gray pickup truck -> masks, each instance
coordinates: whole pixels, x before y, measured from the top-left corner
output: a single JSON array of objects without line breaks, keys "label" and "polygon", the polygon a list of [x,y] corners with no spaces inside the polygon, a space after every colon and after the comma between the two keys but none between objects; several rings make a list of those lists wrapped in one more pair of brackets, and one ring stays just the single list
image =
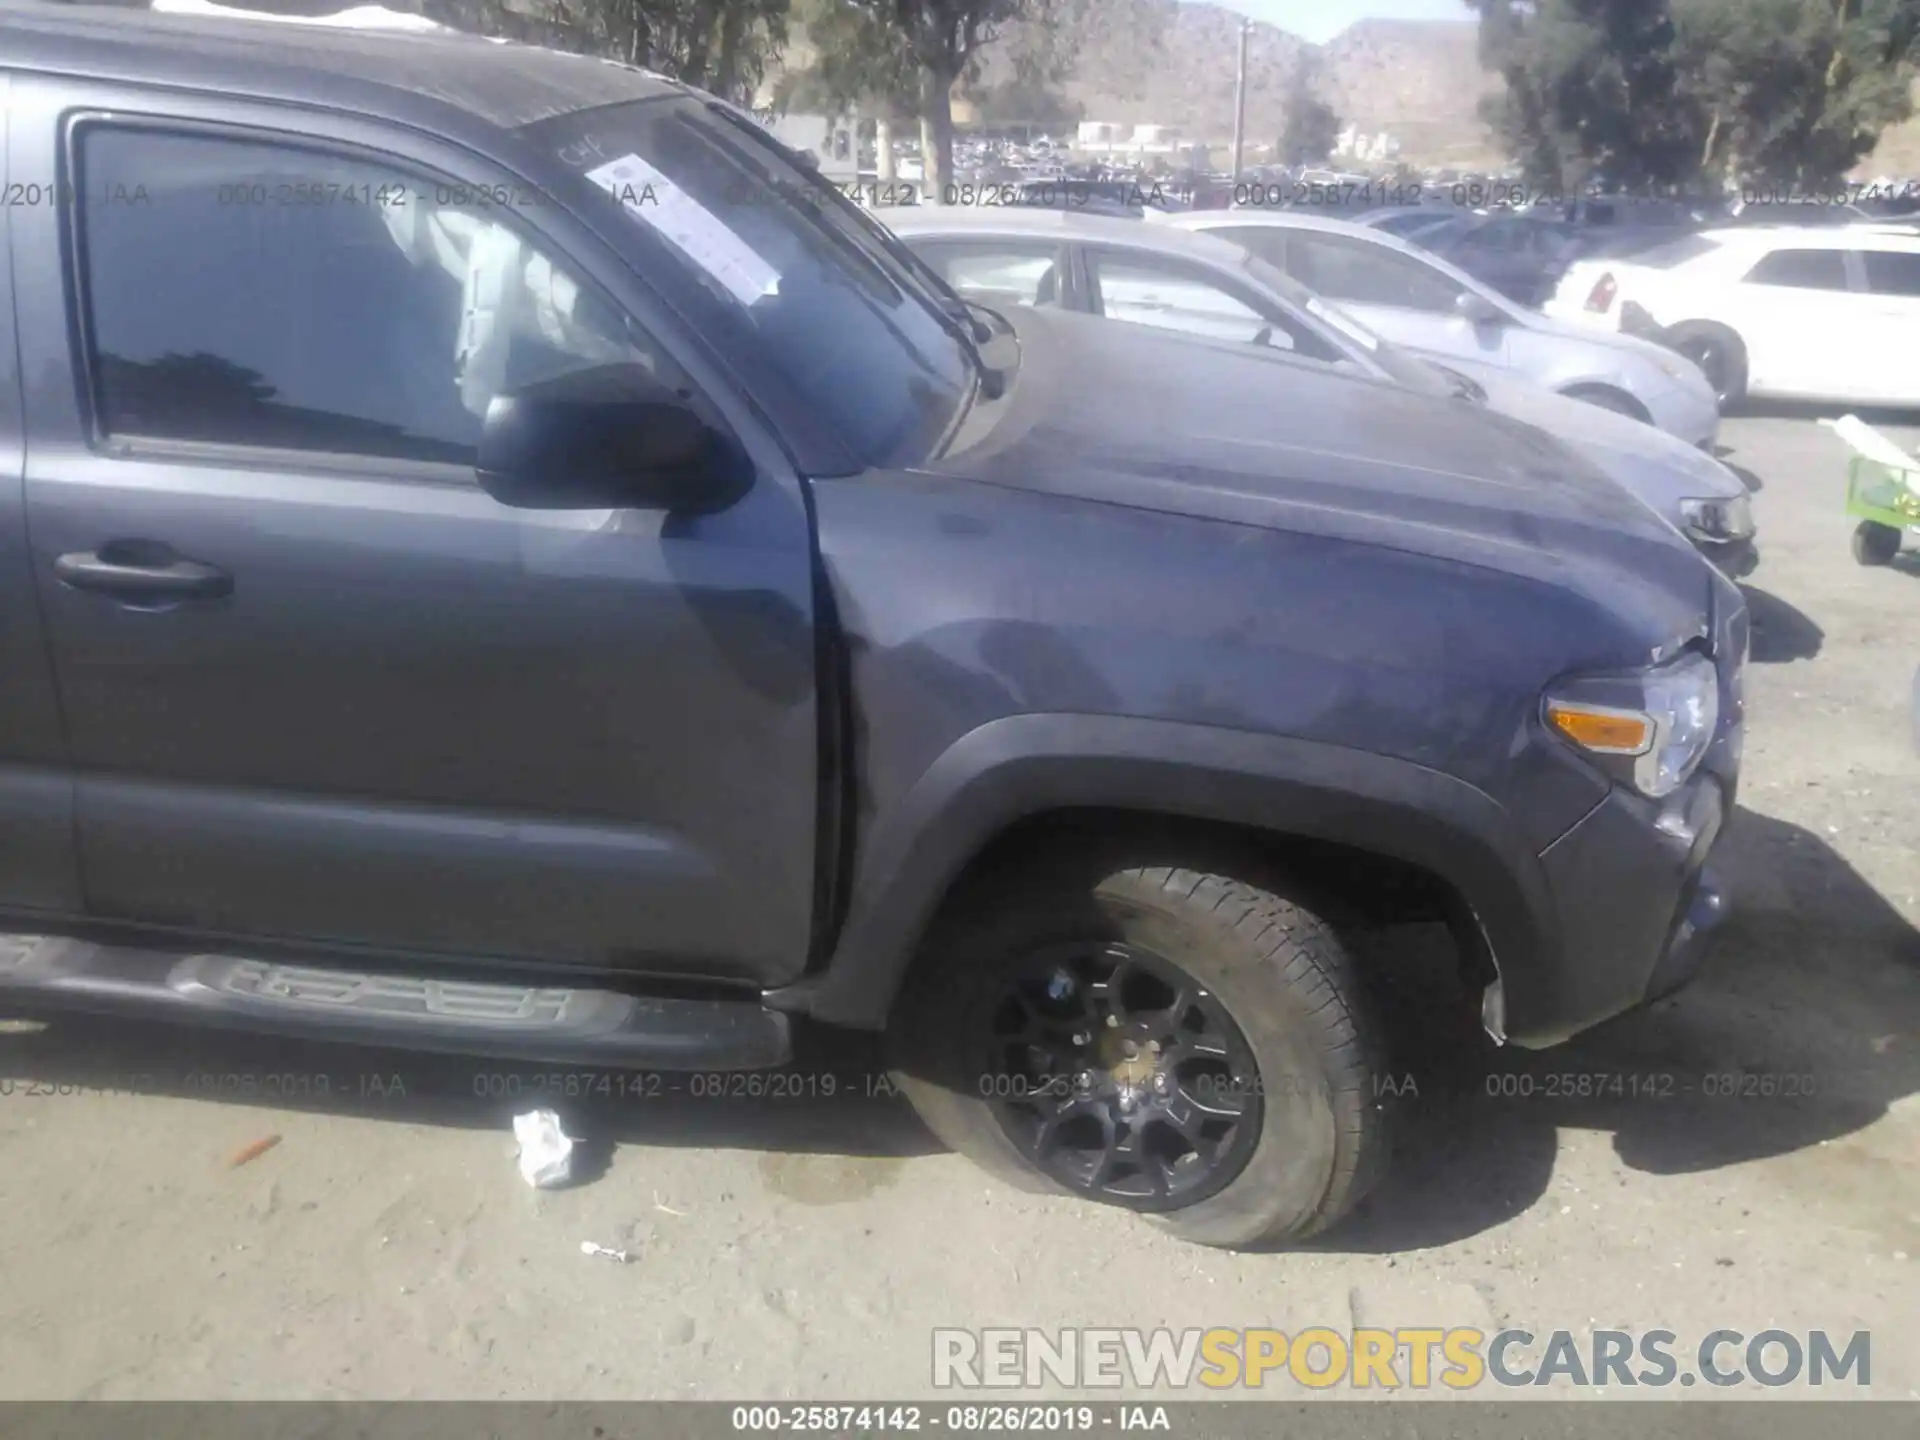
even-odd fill
[{"label": "gray pickup truck", "polygon": [[1000,1173],[1144,1212],[1179,1235],[1218,1246],[1300,1238],[1337,1220],[1381,1168],[1383,1055],[1349,926],[1443,919],[1495,1039],[1544,1047],[1681,984],[1724,905],[1707,860],[1735,801],[1747,619],[1740,593],[1646,509],[1544,435],[1478,410],[1284,356],[1042,311],[969,307],[856,207],[743,116],[709,97],[620,65],[469,38],[343,33],[0,1],[0,173],[10,266],[0,266],[0,813],[0,998],[11,1011],[90,1009],[490,1056],[649,1071],[781,1066],[802,1020],[886,1032],[891,1065],[938,1136]]}]

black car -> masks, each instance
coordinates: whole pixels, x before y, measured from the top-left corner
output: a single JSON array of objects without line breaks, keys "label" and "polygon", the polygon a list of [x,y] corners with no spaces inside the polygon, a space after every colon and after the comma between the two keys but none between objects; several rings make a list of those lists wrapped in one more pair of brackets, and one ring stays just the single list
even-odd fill
[{"label": "black car", "polygon": [[1223,1246],[1302,1237],[1336,1222],[1380,1172],[1395,1117],[1357,926],[1432,919],[1451,925],[1485,1028],[1502,1042],[1549,1046],[1684,982],[1724,906],[1708,861],[1737,798],[1747,615],[1742,597],[1668,524],[1546,435],[1478,408],[1249,345],[1189,340],[1054,310],[968,306],[880,224],[737,109],[677,83],[605,61],[465,37],[319,30],[0,0],[8,193],[62,200],[13,206],[0,288],[0,889],[0,993],[12,1013],[76,1008],[579,1066],[708,1071],[780,1066],[801,1023],[883,1031],[892,1070],[934,1132],[998,1173],[1143,1212],[1183,1238]]},{"label": "black car", "polygon": [[[1399,227],[1393,231],[1410,242],[1441,256],[1495,290],[1527,307],[1543,304],[1581,249],[1574,227],[1525,212],[1464,213],[1423,226],[1392,220],[1380,228]],[[1360,223],[1372,223],[1363,215]]]},{"label": "black car", "polygon": [[1354,215],[1355,222],[1410,240],[1459,217],[1461,213],[1457,208],[1439,204],[1382,207]]}]

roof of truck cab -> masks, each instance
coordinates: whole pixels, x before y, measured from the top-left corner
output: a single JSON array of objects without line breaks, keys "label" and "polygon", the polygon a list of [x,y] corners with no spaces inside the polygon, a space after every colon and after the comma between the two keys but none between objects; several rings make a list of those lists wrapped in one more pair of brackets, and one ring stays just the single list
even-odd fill
[{"label": "roof of truck cab", "polygon": [[434,130],[450,109],[504,130],[599,106],[683,92],[677,82],[615,62],[454,32],[418,33],[167,14],[96,4],[56,4],[41,0],[0,0],[0,71],[51,73],[357,111]]}]

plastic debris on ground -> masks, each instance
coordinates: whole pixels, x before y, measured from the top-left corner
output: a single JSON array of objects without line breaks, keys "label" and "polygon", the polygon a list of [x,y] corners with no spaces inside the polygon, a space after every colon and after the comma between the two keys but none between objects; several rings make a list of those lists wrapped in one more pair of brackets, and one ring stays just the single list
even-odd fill
[{"label": "plastic debris on ground", "polygon": [[513,1133],[519,1146],[518,1165],[523,1178],[533,1188],[551,1188],[563,1185],[571,1178],[574,1140],[563,1133],[559,1116],[551,1110],[539,1109],[516,1115],[513,1120]]},{"label": "plastic debris on ground", "polygon": [[236,1150],[228,1160],[228,1168],[238,1168],[249,1163],[281,1143],[281,1135],[275,1134],[252,1141]]},{"label": "plastic debris on ground", "polygon": [[591,1257],[603,1257],[624,1265],[632,1262],[633,1257],[630,1252],[602,1246],[590,1241],[582,1241],[579,1248],[582,1254]]}]

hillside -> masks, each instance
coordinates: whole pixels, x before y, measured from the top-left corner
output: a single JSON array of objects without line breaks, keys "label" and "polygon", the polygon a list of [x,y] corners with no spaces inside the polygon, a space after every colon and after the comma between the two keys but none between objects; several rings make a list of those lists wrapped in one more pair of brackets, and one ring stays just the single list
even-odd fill
[{"label": "hillside", "polygon": [[[1421,163],[1470,165],[1497,164],[1502,157],[1478,114],[1479,100],[1500,85],[1478,62],[1476,23],[1369,20],[1356,23],[1321,47],[1276,27],[1256,22],[1249,42],[1247,136],[1250,145],[1269,141],[1279,133],[1288,85],[1302,50],[1318,51],[1324,96],[1343,120],[1369,133],[1385,131],[1401,140],[1404,157]],[[1069,45],[1077,57],[1063,88],[1091,120],[1178,125],[1190,139],[1226,142],[1233,131],[1233,78],[1241,16],[1218,5],[1175,0],[1091,0]],[[1920,117],[1887,133],[1859,174],[1920,175]],[[983,79],[998,84],[1012,72],[1009,56],[1027,39],[1016,26],[985,52]],[[804,66],[810,55],[803,35],[797,34],[786,63]]]},{"label": "hillside", "polygon": [[[1491,158],[1486,128],[1477,116],[1477,101],[1495,82],[1480,69],[1474,23],[1361,21],[1320,47],[1276,27],[1256,23],[1249,41],[1246,125],[1249,142],[1269,141],[1280,131],[1287,90],[1302,50],[1318,51],[1324,97],[1344,120],[1367,132],[1386,130],[1400,138],[1408,154],[1431,160]],[[1109,23],[1085,38],[1067,90],[1091,119],[1177,125],[1195,139],[1227,140],[1233,125],[1233,81],[1240,15],[1212,4],[1178,4],[1171,0],[1124,0],[1105,13],[1133,11],[1147,22],[1124,29]]]},{"label": "hillside", "polygon": [[[1270,141],[1280,130],[1287,91],[1302,49],[1319,51],[1324,95],[1342,118],[1368,132],[1385,130],[1399,137],[1411,157],[1434,161],[1495,159],[1475,106],[1494,82],[1478,65],[1474,23],[1362,21],[1321,47],[1276,27],[1256,22],[1249,41],[1247,124],[1248,143]],[[1063,88],[1091,120],[1176,125],[1195,140],[1227,141],[1232,132],[1234,75],[1241,15],[1216,5],[1168,0],[1098,0],[1087,5],[1069,47],[1077,57]],[[983,53],[982,79],[993,85],[1012,75],[1011,56],[1032,39],[1015,26]],[[802,69],[812,58],[805,36],[797,32],[785,58],[786,66]]]},{"label": "hillside", "polygon": [[[1302,49],[1318,50],[1324,96],[1343,120],[1367,132],[1388,131],[1400,139],[1409,158],[1436,162],[1493,160],[1485,130],[1476,113],[1477,100],[1494,82],[1479,69],[1474,22],[1361,21],[1324,46],[1314,47],[1280,28],[1256,22],[1249,43],[1247,135],[1250,144],[1271,142],[1280,131],[1286,94]],[[1074,31],[1064,45],[1076,58],[1063,88],[1091,120],[1176,125],[1192,140],[1226,142],[1232,133],[1234,74],[1241,15],[1216,5],[1175,0],[1079,0]],[[465,29],[542,41],[545,0],[376,0],[392,8],[415,11]],[[982,53],[982,80],[997,85],[1013,77],[1012,57],[1039,38],[1015,25]],[[355,0],[220,0],[254,9],[289,14],[330,14]],[[787,51],[772,69],[764,95],[781,69],[805,69],[813,55],[802,26],[795,23]]]},{"label": "hillside", "polygon": [[1323,48],[1330,82],[1328,98],[1342,118],[1366,131],[1386,131],[1400,138],[1408,154],[1432,161],[1497,161],[1500,155],[1477,111],[1481,98],[1499,88],[1499,79],[1480,68],[1476,23],[1364,21],[1350,27]]},{"label": "hillside", "polygon": [[[1369,20],[1355,23],[1324,46],[1312,46],[1277,26],[1255,23],[1249,42],[1247,136],[1250,146],[1269,142],[1279,133],[1288,87],[1303,49],[1317,52],[1323,95],[1343,120],[1368,133],[1386,131],[1401,140],[1404,157],[1420,163],[1496,164],[1500,157],[1477,113],[1480,99],[1499,85],[1478,63],[1476,23]],[[1082,0],[1075,32],[1065,43],[1076,59],[1062,88],[1090,120],[1177,125],[1191,139],[1225,143],[1233,125],[1233,80],[1241,16],[1218,5],[1167,0]],[[541,40],[543,0],[383,0],[394,8],[416,10],[465,28]],[[1857,175],[1920,175],[1919,117],[1889,132]],[[1013,72],[1011,56],[1036,39],[1016,26],[983,53],[983,80],[1002,84]],[[346,0],[230,0],[284,13],[326,13],[340,8]],[[774,67],[803,68],[813,57],[802,28],[796,24],[788,51]]]},{"label": "hillside", "polygon": [[[1293,68],[1302,49],[1318,51],[1324,96],[1343,120],[1367,133],[1385,131],[1400,139],[1406,158],[1429,163],[1498,164],[1500,154],[1478,113],[1479,100],[1500,85],[1478,62],[1477,23],[1368,20],[1355,23],[1324,46],[1312,46],[1284,30],[1256,22],[1249,43],[1247,130],[1248,143],[1264,142],[1277,135]],[[1216,5],[1169,0],[1101,0],[1080,38],[1077,63],[1065,89],[1092,120],[1179,125],[1191,138],[1224,141],[1232,135],[1233,79],[1240,15]],[[1920,176],[1920,121],[1920,116],[1889,131],[1856,175]]]}]

